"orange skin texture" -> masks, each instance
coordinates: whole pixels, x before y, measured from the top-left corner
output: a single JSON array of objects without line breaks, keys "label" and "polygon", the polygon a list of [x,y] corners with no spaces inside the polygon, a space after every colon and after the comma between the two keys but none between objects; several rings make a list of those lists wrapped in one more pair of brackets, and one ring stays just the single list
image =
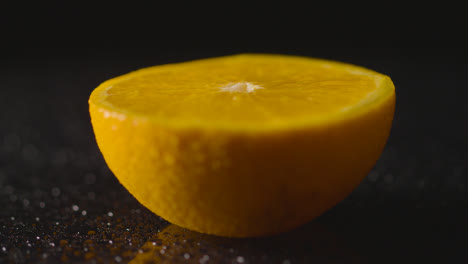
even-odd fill
[{"label": "orange skin texture", "polygon": [[128,117],[123,119],[109,113],[108,109],[90,99],[90,115],[98,145],[110,169],[134,197],[150,210],[174,224],[203,233],[232,237],[247,237],[272,235],[288,231],[312,220],[341,201],[356,188],[377,161],[383,150],[391,129],[395,105],[395,91],[389,77],[386,84],[393,89],[385,97],[363,110],[344,118],[297,127],[254,131],[207,129],[192,127],[169,127],[147,120]]}]

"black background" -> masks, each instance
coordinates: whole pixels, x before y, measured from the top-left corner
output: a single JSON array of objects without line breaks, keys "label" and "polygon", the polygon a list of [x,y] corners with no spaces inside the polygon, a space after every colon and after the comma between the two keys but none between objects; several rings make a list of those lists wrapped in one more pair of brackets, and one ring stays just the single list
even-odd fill
[{"label": "black background", "polygon": [[[150,27],[131,26],[110,16],[100,17],[98,27],[89,17],[99,17],[99,12],[86,14],[80,11],[58,12],[68,7],[55,7],[40,15],[22,19],[35,11],[17,16],[3,10],[4,42],[6,46],[0,53],[0,208],[0,262],[57,262],[61,261],[126,262],[138,255],[140,247],[147,241],[157,242],[157,253],[144,249],[157,261],[182,262],[184,252],[190,252],[190,260],[197,264],[204,255],[211,256],[211,262],[231,263],[242,256],[245,263],[305,263],[320,261],[325,263],[400,262],[431,260],[462,263],[468,259],[463,250],[467,246],[468,196],[468,123],[467,84],[468,78],[467,49],[441,26],[437,28],[417,22],[389,30],[377,26],[377,35],[372,29],[332,31],[332,26],[322,28],[319,34],[310,26],[307,40],[289,40],[288,34],[277,34],[274,39],[256,40],[247,35],[253,31],[233,26],[230,37],[223,40],[170,40],[158,36],[161,31],[178,32],[172,21]],[[390,76],[396,85],[397,103],[393,128],[386,148],[374,169],[350,197],[318,219],[296,231],[272,238],[239,240],[215,238],[184,231],[192,244],[183,244],[176,235],[157,233],[169,224],[146,210],[122,187],[107,168],[96,145],[89,118],[87,100],[92,90],[105,80],[147,66],[245,52],[277,53],[325,58],[364,66]],[[288,31],[288,26],[278,27],[273,22],[261,32]],[[167,246],[165,254],[159,252],[161,246]],[[237,17],[245,22],[248,13]],[[139,21],[139,15],[133,14],[130,18]],[[193,27],[188,19],[181,24]]]}]

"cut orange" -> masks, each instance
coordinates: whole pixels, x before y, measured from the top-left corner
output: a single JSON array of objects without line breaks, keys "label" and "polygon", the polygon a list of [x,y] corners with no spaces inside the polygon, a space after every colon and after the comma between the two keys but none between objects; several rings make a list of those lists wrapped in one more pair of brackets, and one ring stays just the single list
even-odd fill
[{"label": "cut orange", "polygon": [[193,230],[216,235],[242,237],[275,234],[292,229],[311,220],[343,199],[358,185],[375,163],[384,148],[392,123],[395,101],[394,86],[389,77],[361,67],[330,61],[294,56],[246,54],[158,66],[140,70],[106,81],[93,91],[89,101],[92,122],[98,144],[109,167],[124,186],[144,205],[155,213],[173,223]]}]

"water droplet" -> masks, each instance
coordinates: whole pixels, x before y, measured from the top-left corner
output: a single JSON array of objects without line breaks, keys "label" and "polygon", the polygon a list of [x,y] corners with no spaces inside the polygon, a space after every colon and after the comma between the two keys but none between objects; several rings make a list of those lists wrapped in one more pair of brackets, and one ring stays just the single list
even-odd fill
[{"label": "water droplet", "polygon": [[113,241],[111,240],[109,240],[109,244],[113,244]]},{"label": "water droplet", "polygon": [[110,218],[111,217],[114,215],[112,212],[108,212],[107,214]]},{"label": "water droplet", "polygon": [[110,226],[112,224],[109,222],[108,221],[107,226]]},{"label": "water droplet", "polygon": [[237,262],[240,263],[244,263],[245,261],[244,257],[242,256],[238,256],[236,259]]},{"label": "water droplet", "polygon": [[35,218],[36,221],[40,221],[40,218],[38,217]]},{"label": "water droplet", "polygon": [[48,254],[47,253],[43,253],[42,255],[42,259],[43,257],[44,259],[48,257]]},{"label": "water droplet", "polygon": [[10,216],[11,221],[14,221],[15,219],[16,218],[12,216],[11,218]]},{"label": "water droplet", "polygon": [[155,246],[158,244],[156,242],[152,242],[152,245]]},{"label": "water droplet", "polygon": [[76,212],[77,211],[79,210],[79,206],[77,205],[72,205],[72,210]]},{"label": "water droplet", "polygon": [[43,208],[47,205],[43,202],[40,202],[39,205],[40,208]]},{"label": "water droplet", "polygon": [[3,246],[2,249],[3,252],[6,252],[7,251],[6,247]]},{"label": "water droplet", "polygon": [[87,215],[87,211],[83,210],[82,213],[83,216],[86,216]]},{"label": "water droplet", "polygon": [[139,249],[138,252],[140,254],[142,254],[144,251],[141,249]]},{"label": "water droplet", "polygon": [[167,249],[167,246],[164,246],[161,248],[166,249]]},{"label": "water droplet", "polygon": [[164,254],[165,252],[164,248],[163,250],[162,248],[160,251],[161,254]]},{"label": "water droplet", "polygon": [[58,197],[59,196],[61,192],[59,188],[55,187],[53,189],[52,187],[51,193],[54,197]]},{"label": "water droplet", "polygon": [[49,246],[55,247],[55,244],[52,242],[48,244],[51,245]]},{"label": "water droplet", "polygon": [[40,237],[37,236],[36,239],[39,240],[40,240]]},{"label": "water droplet", "polygon": [[116,262],[121,262],[122,260],[123,259],[119,256],[116,256],[115,259]]},{"label": "water droplet", "polygon": [[59,222],[56,222],[56,225],[59,225]]},{"label": "water droplet", "polygon": [[205,262],[209,261],[210,257],[208,255],[204,255],[200,260],[199,262],[202,264],[207,263]]},{"label": "water droplet", "polygon": [[190,254],[186,253],[185,252],[184,257],[187,261],[190,257]]}]

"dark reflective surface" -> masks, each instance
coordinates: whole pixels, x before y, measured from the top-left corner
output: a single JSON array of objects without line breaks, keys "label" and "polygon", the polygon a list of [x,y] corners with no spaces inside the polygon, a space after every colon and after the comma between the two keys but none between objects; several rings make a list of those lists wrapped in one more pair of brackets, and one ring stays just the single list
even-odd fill
[{"label": "dark reflective surface", "polygon": [[126,263],[130,261],[156,263],[397,263],[432,261],[444,263],[466,263],[468,209],[468,150],[467,68],[462,49],[312,49],[306,45],[295,45],[294,53],[340,60],[366,66],[391,76],[397,88],[397,105],[393,129],[387,147],[373,170],[350,197],[318,219],[292,232],[268,238],[236,239],[222,238],[199,234],[171,225],[142,207],[118,182],[107,168],[95,144],[87,110],[87,100],[91,91],[102,81],[138,68],[174,61],[246,51],[291,52],[288,48],[270,48],[266,50],[261,44],[251,49],[237,48],[194,50],[179,47],[154,49],[90,50],[31,50],[11,55],[0,62],[0,263],[68,262],[75,263]]}]

